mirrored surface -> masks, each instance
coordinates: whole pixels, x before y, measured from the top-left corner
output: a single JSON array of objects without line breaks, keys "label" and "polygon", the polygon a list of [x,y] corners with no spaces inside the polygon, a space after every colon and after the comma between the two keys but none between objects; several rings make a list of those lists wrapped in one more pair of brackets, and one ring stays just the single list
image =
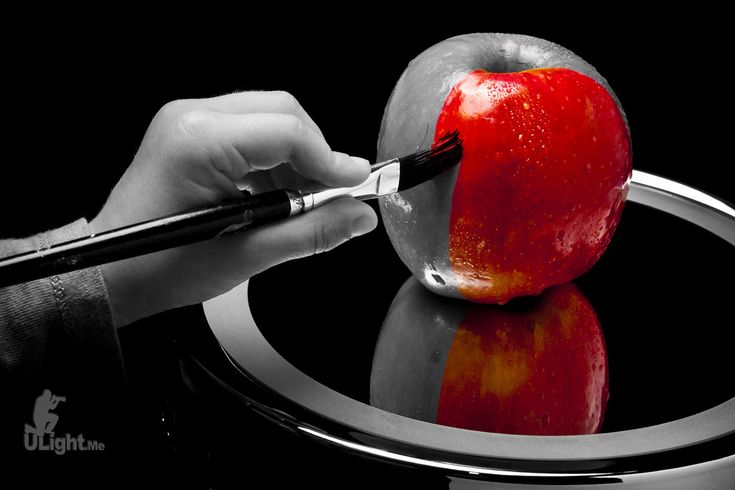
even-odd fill
[{"label": "mirrored surface", "polygon": [[[700,412],[735,396],[729,331],[733,328],[729,305],[734,292],[727,282],[735,270],[730,244],[701,228],[667,213],[629,202],[611,245],[595,267],[575,281],[573,286],[589,305],[599,322],[606,353],[609,398],[595,431],[608,432],[637,428],[674,420]],[[432,323],[406,311],[397,317],[390,312],[403,287],[411,288],[410,274],[396,257],[384,234],[377,232],[324,255],[284,264],[252,279],[249,292],[253,317],[265,338],[287,361],[315,380],[351,398],[390,410],[431,422],[459,425],[461,398],[452,400],[454,421],[439,417],[442,391],[451,391],[443,380],[458,376],[457,364],[450,362],[456,343],[456,359],[465,358],[471,343],[457,342],[457,333],[467,329],[463,323],[468,305],[460,303],[447,309],[448,335],[431,334]],[[470,404],[470,411],[481,412],[486,421],[481,423],[466,415],[477,430],[519,430],[517,421],[528,415],[530,402],[515,402],[503,420],[515,420],[516,427],[487,425],[489,408]],[[399,375],[397,368],[385,368],[381,338],[388,328],[403,338],[387,344],[396,349],[393,359],[418,358],[414,368]],[[414,395],[404,390],[385,390],[377,400],[376,362],[407,386],[423,387]],[[498,309],[496,315],[527,315],[543,298],[515,300]],[[559,423],[549,409],[534,404],[535,428]],[[537,397],[554,398],[550,393],[573,388],[545,385],[535,382]],[[399,397],[422,401],[420,412]],[[519,355],[519,348],[493,362]],[[516,341],[531,345],[532,335]],[[516,384],[528,391],[528,379]],[[445,302],[439,298],[432,298],[426,303]],[[437,349],[425,348],[437,343]]]},{"label": "mirrored surface", "polygon": [[411,276],[402,286],[391,305],[379,335],[373,359],[370,383],[370,403],[375,407],[417,419],[454,427],[500,433],[534,435],[567,435],[596,433],[601,426],[608,398],[608,370],[606,349],[601,329],[593,308],[578,288],[571,283],[549,288],[538,296],[517,301],[511,306],[484,305],[442,298],[430,292]]}]

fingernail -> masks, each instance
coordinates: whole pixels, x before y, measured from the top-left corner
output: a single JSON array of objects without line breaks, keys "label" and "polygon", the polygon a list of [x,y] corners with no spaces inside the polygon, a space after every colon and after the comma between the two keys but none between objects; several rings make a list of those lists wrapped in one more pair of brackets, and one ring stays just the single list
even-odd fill
[{"label": "fingernail", "polygon": [[354,220],[351,225],[351,238],[357,237],[365,234],[371,231],[375,228],[375,223],[371,216],[367,215],[361,215]]},{"label": "fingernail", "polygon": [[352,156],[345,153],[334,151],[335,159],[338,164],[347,165],[355,164],[355,166],[369,166],[369,161],[363,158]]},{"label": "fingernail", "polygon": [[363,158],[354,156],[350,156],[351,159],[356,163],[362,166],[362,165],[366,165],[369,166],[370,164],[368,160]]}]

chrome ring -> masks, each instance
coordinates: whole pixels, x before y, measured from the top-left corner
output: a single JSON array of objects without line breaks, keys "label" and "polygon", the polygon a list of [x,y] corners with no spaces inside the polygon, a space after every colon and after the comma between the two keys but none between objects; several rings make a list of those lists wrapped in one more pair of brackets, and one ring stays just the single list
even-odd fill
[{"label": "chrome ring", "polygon": [[[623,483],[635,485],[652,478],[669,480],[677,477],[683,468],[700,473],[726,472],[728,478],[735,478],[735,450],[713,460],[687,465],[670,458],[659,468],[617,470],[615,464],[661,453],[672,453],[726,438],[731,449],[735,438],[735,398],[691,416],[657,425],[622,431],[589,435],[543,437],[488,433],[437,425],[386,412],[350,398],[319,383],[294,367],[270,346],[255,324],[248,302],[248,282],[204,304],[205,315],[214,334],[234,364],[297,407],[319,415],[327,428],[293,422],[294,427],[303,433],[349,450],[398,462],[434,468],[470,478],[480,475],[534,482],[552,480],[558,483]],[[694,223],[735,245],[735,209],[723,201],[685,185],[640,171],[633,171],[628,200],[672,214]],[[571,467],[576,462],[582,469],[556,472],[553,468]],[[527,462],[529,468],[519,468],[523,462]]]}]

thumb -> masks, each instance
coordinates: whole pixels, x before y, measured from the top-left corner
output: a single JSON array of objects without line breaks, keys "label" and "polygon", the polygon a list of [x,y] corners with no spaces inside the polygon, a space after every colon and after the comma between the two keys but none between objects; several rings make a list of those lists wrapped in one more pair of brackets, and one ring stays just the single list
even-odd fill
[{"label": "thumb", "polygon": [[248,266],[250,276],[283,262],[328,251],[352,238],[372,231],[377,225],[377,217],[375,212],[369,205],[351,198],[339,199],[298,217],[292,218],[248,231],[244,241],[239,248],[240,257]]}]

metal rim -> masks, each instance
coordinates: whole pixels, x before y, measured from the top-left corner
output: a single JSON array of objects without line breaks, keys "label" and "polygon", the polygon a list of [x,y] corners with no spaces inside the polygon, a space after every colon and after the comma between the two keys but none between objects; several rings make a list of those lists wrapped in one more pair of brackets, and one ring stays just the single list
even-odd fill
[{"label": "metal rim", "polygon": [[[590,435],[541,437],[487,433],[431,424],[384,411],[347,397],[323,385],[299,371],[270,346],[257,327],[250,311],[247,292],[248,286],[246,282],[231,291],[204,304],[205,315],[216,338],[234,363],[262,384],[293,403],[347,429],[354,440],[311,426],[295,427],[304,433],[351,450],[403,462],[470,474],[490,474],[502,477],[576,477],[582,474],[586,477],[602,477],[610,474],[611,461],[687,449],[735,434],[735,398],[695,415],[653,426],[623,431]],[[639,171],[634,171],[628,199],[671,214],[696,224],[735,245],[735,209],[720,200],[685,185]],[[583,472],[566,472],[527,470],[518,467],[517,461],[559,463],[560,467],[573,462],[585,463]],[[442,459],[420,457],[379,446],[376,441],[394,442],[403,447],[423,448],[442,455]],[[504,469],[502,461],[515,462]],[[485,459],[493,464],[476,463]],[[735,460],[728,456],[728,465]]]}]

